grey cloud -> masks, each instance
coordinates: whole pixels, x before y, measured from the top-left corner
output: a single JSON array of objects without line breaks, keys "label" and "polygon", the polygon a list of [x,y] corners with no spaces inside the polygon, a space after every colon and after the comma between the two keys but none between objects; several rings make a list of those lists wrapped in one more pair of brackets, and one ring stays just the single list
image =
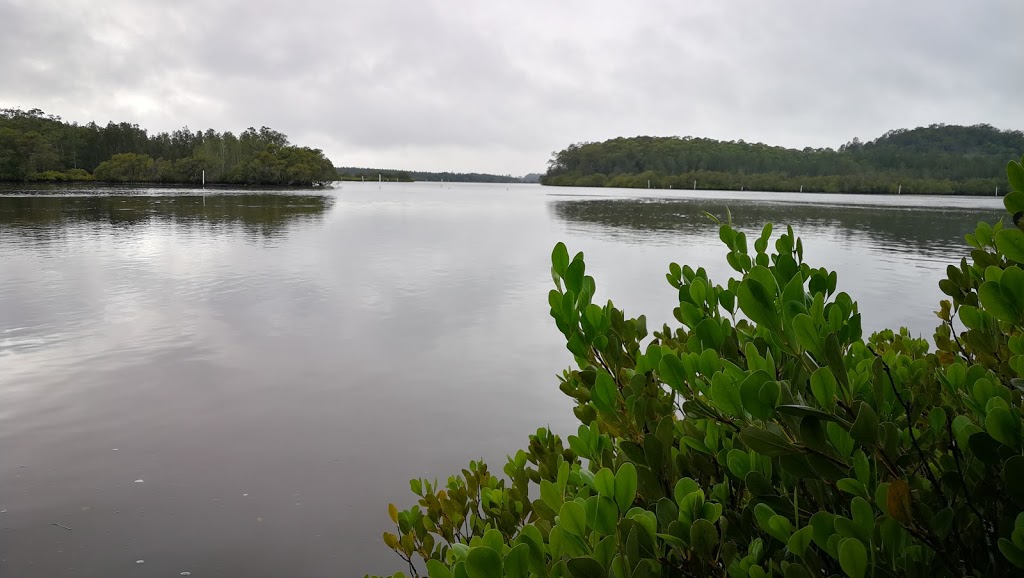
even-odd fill
[{"label": "grey cloud", "polygon": [[572,142],[638,134],[690,135],[798,146],[837,146],[853,137],[872,138],[890,129],[934,123],[989,123],[1005,128],[1024,128],[1024,110],[1017,101],[1024,88],[1024,43],[1014,24],[1024,21],[1024,7],[1015,0],[824,3],[805,0],[765,3],[751,0],[623,3],[606,1],[486,3],[436,0],[360,2],[287,1],[162,2],[157,0],[45,1],[0,0],[0,106],[37,107],[76,121],[126,120],[157,131],[183,126],[237,131],[249,126],[269,125],[288,134],[295,142],[323,148],[337,164],[522,173],[544,169],[550,153]]}]

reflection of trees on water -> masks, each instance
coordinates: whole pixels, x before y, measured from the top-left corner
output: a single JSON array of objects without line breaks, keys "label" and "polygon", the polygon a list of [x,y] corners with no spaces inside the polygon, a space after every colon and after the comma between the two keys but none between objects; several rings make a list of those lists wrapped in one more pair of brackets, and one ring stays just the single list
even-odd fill
[{"label": "reflection of trees on water", "polygon": [[999,211],[974,208],[929,208],[901,206],[876,206],[779,203],[732,199],[589,199],[553,201],[550,206],[555,216],[586,233],[638,241],[650,240],[652,235],[717,237],[717,226],[706,216],[705,211],[723,219],[728,206],[734,222],[741,230],[758,231],[767,221],[779,225],[792,225],[798,235],[826,234],[834,236],[867,238],[872,245],[929,255],[946,256],[951,247],[965,246],[964,235],[973,230],[979,220],[993,222],[1000,217]]},{"label": "reflection of trees on water", "polygon": [[20,196],[0,197],[0,229],[13,228],[19,234],[49,237],[80,224],[108,224],[113,227],[122,228],[158,222],[167,222],[190,227],[220,227],[241,226],[248,234],[272,237],[283,234],[289,225],[303,221],[320,220],[333,203],[332,197],[322,195],[258,194],[227,194],[200,196],[169,195],[165,196],[117,195],[93,196]]}]

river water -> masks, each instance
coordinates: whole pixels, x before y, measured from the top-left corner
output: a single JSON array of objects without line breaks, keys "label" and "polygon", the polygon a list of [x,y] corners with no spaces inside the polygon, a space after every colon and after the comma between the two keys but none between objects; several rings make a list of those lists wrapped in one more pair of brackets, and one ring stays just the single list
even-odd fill
[{"label": "river water", "polygon": [[0,190],[0,575],[5,577],[108,576],[345,576],[401,570],[401,561],[381,543],[389,501],[405,507],[413,503],[407,481],[412,477],[444,478],[474,458],[485,458],[496,472],[536,428],[548,425],[563,435],[576,430],[569,400],[558,391],[556,375],[572,361],[548,313],[549,255],[557,240],[585,253],[601,300],[610,298],[632,315],[646,313],[651,328],[670,320],[676,294],[663,278],[669,262],[704,266],[718,283],[729,273],[715,227],[703,212],[724,216],[728,206],[737,225],[755,235],[765,221],[792,225],[804,239],[806,261],[838,270],[840,287],[860,302],[866,330],[904,325],[920,336],[931,337],[944,267],[968,254],[962,238],[981,219],[992,221],[1001,214],[1000,199],[545,188],[533,185],[349,183],[330,190],[274,191],[103,188]]}]

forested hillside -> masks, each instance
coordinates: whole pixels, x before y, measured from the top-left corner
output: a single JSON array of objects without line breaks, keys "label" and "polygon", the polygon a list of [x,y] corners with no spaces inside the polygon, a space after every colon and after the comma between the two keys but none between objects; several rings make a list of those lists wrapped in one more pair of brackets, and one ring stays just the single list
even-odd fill
[{"label": "forested hillside", "polygon": [[617,138],[603,142],[574,144],[554,154],[542,182],[547,185],[633,187],[690,188],[708,189],[880,193],[922,193],[994,195],[997,187],[1004,193],[1007,189],[1005,158],[1019,158],[1024,149],[1024,132],[1004,131],[985,125],[965,126],[933,125],[928,127],[894,130],[872,141],[862,143],[856,138],[837,149],[790,149],[762,144],[688,137],[649,137]]},{"label": "forested hillside", "polygon": [[39,181],[96,180],[114,182],[199,183],[205,174],[205,182],[250,185],[316,185],[335,179],[333,165],[320,150],[291,145],[284,134],[265,127],[248,129],[237,136],[230,132],[219,133],[213,130],[191,132],[188,128],[150,135],[136,124],[110,122],[106,125],[69,123],[39,110],[0,109],[0,181]]}]

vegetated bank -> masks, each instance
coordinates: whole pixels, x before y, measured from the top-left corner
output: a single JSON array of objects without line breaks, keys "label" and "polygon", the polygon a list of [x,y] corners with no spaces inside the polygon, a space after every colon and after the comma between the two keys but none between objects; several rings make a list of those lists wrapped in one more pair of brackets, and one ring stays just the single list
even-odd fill
[{"label": "vegetated bank", "polygon": [[480,183],[538,183],[541,175],[533,173],[520,177],[482,173],[434,172],[353,167],[335,167],[340,180],[353,181],[375,181],[379,178],[384,181],[410,182],[419,181],[469,182]]},{"label": "vegetated bank", "polygon": [[444,481],[410,480],[415,504],[405,510],[389,504],[390,527],[382,539],[402,560],[403,572],[435,578],[676,578],[957,577],[1022,576],[1024,566],[1024,166],[1013,161],[1008,170],[1013,191],[1003,199],[1007,212],[996,224],[982,223],[966,239],[970,256],[950,265],[938,286],[947,298],[938,303],[934,348],[904,328],[863,335],[860,310],[832,270],[805,262],[804,244],[791,228],[752,231],[750,239],[725,219],[718,230],[732,275],[720,285],[700,265],[669,264],[666,277],[679,302],[673,324],[649,329],[645,316],[632,317],[602,298],[580,252],[571,258],[565,244],[556,244],[551,260],[550,313],[575,361],[560,377],[559,389],[574,400],[578,431],[564,439],[541,427],[526,448],[510,454],[499,475],[477,460]]},{"label": "vegetated bank", "polygon": [[617,138],[602,142],[574,144],[554,154],[541,181],[545,185],[568,186],[727,190],[790,191],[840,193],[901,193],[983,195],[1005,194],[1009,187],[1005,172],[1005,159],[1015,157],[1024,147],[1024,132],[1000,130],[988,125],[961,126],[935,125],[913,129],[898,129],[863,144],[857,137],[835,150],[830,148],[792,149],[762,144],[687,137],[648,137]]},{"label": "vegetated bank", "polygon": [[39,110],[1,109],[0,114],[0,182],[31,182],[96,181],[122,183],[198,184],[204,181],[209,184],[313,186],[325,184],[335,179],[333,164],[321,150],[291,145],[284,134],[265,127],[248,129],[236,136],[230,131],[219,133],[213,130],[191,132],[187,127],[169,133],[163,132],[152,135],[135,124],[110,122],[106,125],[69,123]]}]

